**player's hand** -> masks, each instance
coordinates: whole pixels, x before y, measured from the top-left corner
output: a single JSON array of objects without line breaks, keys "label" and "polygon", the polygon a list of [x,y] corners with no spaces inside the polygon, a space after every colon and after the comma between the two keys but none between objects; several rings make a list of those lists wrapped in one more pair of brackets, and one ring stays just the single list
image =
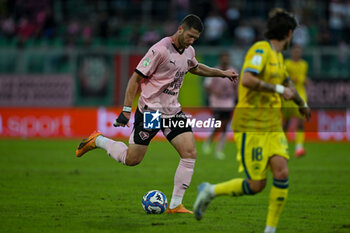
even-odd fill
[{"label": "player's hand", "polygon": [[131,113],[122,111],[119,115],[118,117],[113,124],[114,127],[121,127],[119,126],[125,127],[125,126],[129,127],[129,124],[128,124],[130,117]]},{"label": "player's hand", "polygon": [[289,87],[285,87],[283,93],[283,97],[285,100],[289,100],[293,99],[295,95],[293,90]]},{"label": "player's hand", "polygon": [[224,77],[228,78],[229,79],[235,83],[233,84],[237,84],[239,79],[239,74],[232,70],[227,70],[222,72],[224,72]]},{"label": "player's hand", "polygon": [[311,110],[309,106],[304,104],[301,106],[299,106],[299,111],[301,114],[301,115],[305,117],[307,121],[309,121],[311,117]]}]

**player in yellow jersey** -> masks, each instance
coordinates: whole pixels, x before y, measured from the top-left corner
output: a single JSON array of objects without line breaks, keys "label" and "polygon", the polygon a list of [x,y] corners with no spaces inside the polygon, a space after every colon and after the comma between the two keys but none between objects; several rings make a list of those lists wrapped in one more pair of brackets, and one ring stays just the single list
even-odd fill
[{"label": "player in yellow jersey", "polygon": [[289,158],[287,141],[282,127],[281,98],[292,100],[297,104],[302,115],[309,119],[311,110],[298,94],[289,78],[284,65],[283,56],[281,52],[289,47],[293,32],[297,25],[295,18],[289,13],[281,9],[274,9],[269,15],[267,23],[266,41],[260,41],[254,44],[247,52],[242,69],[238,92],[238,103],[235,110],[233,124],[234,137],[237,145],[237,158],[240,164],[239,171],[245,171],[246,179],[238,178],[217,184],[202,183],[199,187],[193,210],[196,218],[200,220],[211,200],[216,197],[224,195],[234,196],[251,195],[261,192],[265,187],[268,167],[273,173],[273,185],[270,192],[269,203],[265,232],[268,233],[275,232],[288,192],[288,168],[287,163]]},{"label": "player in yellow jersey", "polygon": [[[286,59],[285,64],[287,71],[289,74],[291,79],[294,84],[297,91],[302,99],[307,103],[307,99],[306,86],[308,81],[307,77],[308,67],[308,63],[302,59],[302,49],[299,45],[294,45],[291,50],[291,59]],[[295,156],[299,157],[303,156],[306,152],[303,146],[304,142],[304,129],[303,116],[299,113],[297,105],[292,101],[283,101],[283,113],[285,120],[284,127],[286,132],[287,131],[290,121],[293,117],[297,118],[298,123],[295,142],[296,146],[295,151]]]}]

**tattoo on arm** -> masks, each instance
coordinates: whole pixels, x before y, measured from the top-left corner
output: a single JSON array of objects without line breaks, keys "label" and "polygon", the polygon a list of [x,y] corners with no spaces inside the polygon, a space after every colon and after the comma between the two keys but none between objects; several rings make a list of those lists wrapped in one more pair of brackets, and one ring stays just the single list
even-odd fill
[{"label": "tattoo on arm", "polygon": [[275,85],[265,82],[264,81],[261,89],[261,90],[271,92],[275,92]]},{"label": "tattoo on arm", "polygon": [[251,89],[255,90],[269,92],[275,92],[275,85],[265,82],[259,79],[255,86]]}]

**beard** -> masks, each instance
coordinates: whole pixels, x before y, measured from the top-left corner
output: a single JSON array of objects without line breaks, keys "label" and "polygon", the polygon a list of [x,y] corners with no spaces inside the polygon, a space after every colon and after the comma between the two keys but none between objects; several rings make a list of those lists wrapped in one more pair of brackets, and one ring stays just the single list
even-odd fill
[{"label": "beard", "polygon": [[180,35],[178,39],[178,42],[180,46],[179,50],[180,49],[185,49],[186,45],[185,47],[184,38],[184,36],[182,35]]}]

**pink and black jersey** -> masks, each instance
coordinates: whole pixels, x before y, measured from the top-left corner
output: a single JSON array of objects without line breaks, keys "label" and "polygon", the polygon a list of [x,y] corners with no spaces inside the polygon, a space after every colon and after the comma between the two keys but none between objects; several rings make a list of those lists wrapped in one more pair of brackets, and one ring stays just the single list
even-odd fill
[{"label": "pink and black jersey", "polygon": [[[226,78],[222,78],[214,77],[216,78],[209,77],[205,79],[205,85],[210,91],[209,100],[209,104],[211,108],[222,109],[233,109],[235,104],[236,89],[234,83],[228,79]],[[229,67],[228,69],[236,71],[233,67]],[[218,68],[222,68],[220,67],[215,67]]]},{"label": "pink and black jersey", "polygon": [[182,85],[185,74],[191,69],[197,66],[198,62],[195,57],[195,52],[194,47],[190,46],[182,51],[178,50],[170,37],[166,37],[161,40],[150,48],[137,66],[135,72],[136,72],[145,78],[141,81],[141,94],[139,100],[138,107],[142,113],[144,111],[154,111],[159,110],[162,114],[171,116],[181,111],[181,106],[178,100],[179,91]]}]

